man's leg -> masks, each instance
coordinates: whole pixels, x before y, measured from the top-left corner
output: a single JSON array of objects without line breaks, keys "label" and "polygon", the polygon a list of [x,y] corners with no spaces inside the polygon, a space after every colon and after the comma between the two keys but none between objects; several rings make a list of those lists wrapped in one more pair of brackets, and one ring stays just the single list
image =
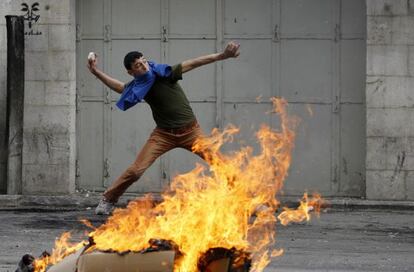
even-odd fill
[{"label": "man's leg", "polygon": [[197,140],[201,140],[206,137],[202,131],[198,123],[192,130],[180,136],[179,147],[186,149],[200,157],[210,165],[215,164],[219,164],[226,161],[221,153],[212,151],[209,147],[207,147],[201,150],[193,150],[193,147]]},{"label": "man's leg", "polygon": [[[196,154],[204,160],[208,164],[211,166],[216,165],[220,165],[228,163],[223,155],[219,152],[212,151],[209,147],[205,147],[203,150],[199,150],[193,151],[193,146],[197,140],[202,140],[205,136],[199,126],[198,126],[187,134],[181,136],[180,147],[184,148]],[[226,174],[227,181],[229,186],[233,186],[235,181],[238,177]]]},{"label": "man's leg", "polygon": [[156,128],[152,133],[150,137],[137,156],[136,159],[123,173],[103,194],[107,202],[116,203],[121,195],[127,190],[127,188],[140,178],[147,168],[150,167],[155,160],[164,153],[176,147],[176,142],[175,144],[174,138]]},{"label": "man's leg", "polygon": [[209,162],[209,157],[213,156],[212,155],[212,153],[209,149],[203,150],[192,151],[193,146],[196,141],[205,137],[199,125],[197,124],[196,126],[187,132],[179,136],[180,137],[179,146],[180,147],[186,149],[191,152],[192,152],[200,157],[207,162]]}]

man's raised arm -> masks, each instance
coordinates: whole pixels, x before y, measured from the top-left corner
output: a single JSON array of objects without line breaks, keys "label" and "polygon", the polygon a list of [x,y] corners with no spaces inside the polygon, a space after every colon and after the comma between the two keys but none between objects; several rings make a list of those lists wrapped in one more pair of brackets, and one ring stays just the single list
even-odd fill
[{"label": "man's raised arm", "polygon": [[91,73],[93,74],[107,86],[114,91],[118,93],[122,93],[124,88],[124,83],[114,78],[113,78],[106,74],[102,71],[97,68],[97,59],[96,57],[93,59],[89,59],[88,62],[87,66]]},{"label": "man's raised arm", "polygon": [[235,58],[239,56],[240,54],[239,49],[240,45],[235,43],[236,42],[229,42],[223,52],[219,53],[216,53],[198,57],[199,58],[190,59],[183,62],[182,63],[182,73],[184,73],[201,66],[207,64],[217,61],[222,60],[229,58]]}]

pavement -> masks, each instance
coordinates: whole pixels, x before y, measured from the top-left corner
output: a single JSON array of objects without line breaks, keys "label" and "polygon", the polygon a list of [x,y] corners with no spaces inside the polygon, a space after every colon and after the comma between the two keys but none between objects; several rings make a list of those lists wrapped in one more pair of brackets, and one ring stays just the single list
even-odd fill
[{"label": "pavement", "polygon": [[[403,203],[396,205],[386,202],[377,203],[362,201],[350,201],[336,200],[335,204],[324,210],[318,218],[314,218],[308,222],[285,226],[278,225],[276,230],[277,234],[277,240],[274,249],[284,248],[284,252],[282,256],[272,260],[264,272],[319,271],[333,271],[337,272],[354,271],[414,271],[414,210],[411,202]],[[26,206],[5,205],[5,198],[0,206],[0,272],[14,271],[21,256],[28,253],[38,257],[44,250],[51,251],[55,238],[60,236],[63,232],[72,231],[75,240],[79,240],[87,228],[78,221],[83,218],[90,220],[96,227],[105,221],[105,217],[94,215],[91,207],[79,205],[46,206],[34,208],[33,201],[25,200]]]}]

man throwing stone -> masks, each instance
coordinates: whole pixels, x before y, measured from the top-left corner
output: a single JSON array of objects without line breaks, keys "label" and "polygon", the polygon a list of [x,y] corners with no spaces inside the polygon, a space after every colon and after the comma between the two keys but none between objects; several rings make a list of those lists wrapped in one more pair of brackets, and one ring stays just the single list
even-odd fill
[{"label": "man throwing stone", "polygon": [[[103,194],[103,196],[95,210],[95,214],[107,215],[111,213],[115,204],[128,187],[140,178],[148,167],[160,156],[171,149],[179,147],[192,151],[192,147],[195,141],[203,135],[186,95],[177,81],[182,79],[182,74],[201,66],[221,60],[238,57],[240,45],[230,41],[222,52],[211,54],[187,60],[173,66],[159,64],[146,60],[142,53],[136,51],[130,52],[124,57],[124,65],[127,71],[134,79],[126,84],[109,76],[97,68],[97,58],[93,57],[88,59],[88,70],[107,86],[114,91],[122,95],[116,105],[123,111],[144,100],[149,104],[156,126],[149,138],[138,154],[135,160],[113,183]],[[196,153],[200,156],[204,158],[202,153]]]}]

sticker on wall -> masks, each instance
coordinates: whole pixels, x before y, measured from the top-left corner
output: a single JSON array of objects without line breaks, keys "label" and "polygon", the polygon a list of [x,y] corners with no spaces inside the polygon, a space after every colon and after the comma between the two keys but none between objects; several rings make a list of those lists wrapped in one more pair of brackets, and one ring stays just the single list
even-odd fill
[{"label": "sticker on wall", "polygon": [[30,6],[26,3],[21,3],[22,7],[21,11],[26,12],[23,16],[24,20],[28,21],[28,23],[29,31],[25,31],[25,35],[40,35],[43,33],[41,32],[33,29],[33,27],[38,21],[40,17],[41,16],[36,13],[39,11],[39,4],[40,3],[36,2]]}]

